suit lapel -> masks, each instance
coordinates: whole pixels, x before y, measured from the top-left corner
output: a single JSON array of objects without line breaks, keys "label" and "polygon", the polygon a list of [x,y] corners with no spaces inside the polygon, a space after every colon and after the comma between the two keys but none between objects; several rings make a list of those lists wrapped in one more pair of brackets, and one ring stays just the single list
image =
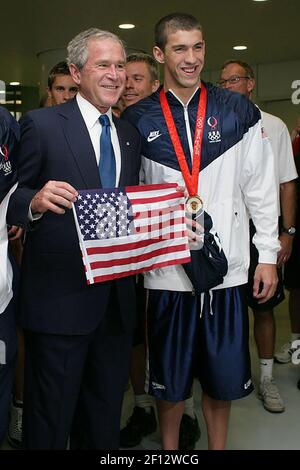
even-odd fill
[{"label": "suit lapel", "polygon": [[76,101],[76,97],[74,99],[64,105],[59,107],[59,112],[61,119],[64,134],[69,146],[77,166],[87,189],[90,188],[97,188],[101,187],[99,173],[95,154],[91,140],[86,126]]}]

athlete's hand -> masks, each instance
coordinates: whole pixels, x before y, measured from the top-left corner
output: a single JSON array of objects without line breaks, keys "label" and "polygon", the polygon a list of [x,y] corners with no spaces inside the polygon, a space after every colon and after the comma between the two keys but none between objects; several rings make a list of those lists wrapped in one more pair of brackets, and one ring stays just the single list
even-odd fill
[{"label": "athlete's hand", "polygon": [[267,264],[261,263],[257,265],[254,276],[253,293],[253,297],[259,300],[258,303],[261,304],[265,302],[271,298],[275,293],[278,281],[276,265],[272,264]]}]

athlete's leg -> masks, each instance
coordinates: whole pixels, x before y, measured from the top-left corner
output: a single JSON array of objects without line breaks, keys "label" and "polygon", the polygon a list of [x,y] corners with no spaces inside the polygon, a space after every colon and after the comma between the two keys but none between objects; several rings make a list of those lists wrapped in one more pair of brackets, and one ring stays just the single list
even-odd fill
[{"label": "athlete's leg", "polygon": [[225,448],[227,436],[229,419],[230,412],[231,406],[231,401],[216,400],[203,393],[202,400],[202,407],[203,413],[206,423],[207,428],[208,444],[208,450],[222,450]]},{"label": "athlete's leg", "polygon": [[177,402],[173,402],[162,400],[157,400],[157,406],[160,425],[161,434],[162,442],[162,448],[165,450],[178,450],[179,432],[180,424],[184,408],[184,401]]}]

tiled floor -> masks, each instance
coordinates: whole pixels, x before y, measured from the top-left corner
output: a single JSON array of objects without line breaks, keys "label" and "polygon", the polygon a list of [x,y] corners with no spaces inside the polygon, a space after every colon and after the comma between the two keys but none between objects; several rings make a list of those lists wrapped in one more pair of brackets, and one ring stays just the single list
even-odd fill
[{"label": "tiled floor", "polygon": [[[274,375],[286,405],[286,412],[278,414],[273,414],[266,411],[254,391],[249,397],[233,402],[230,422],[227,449],[234,450],[252,450],[281,449],[300,450],[300,392],[295,385],[300,377],[300,368],[291,364],[275,364]],[[276,342],[277,346],[281,346],[288,339],[290,334],[286,300],[276,311],[277,338]],[[201,438],[196,445],[196,449],[207,449],[207,442],[203,418],[200,407],[200,387],[196,382],[194,394],[197,414],[202,432]],[[159,431],[143,439],[142,444],[135,449],[155,450],[160,448]],[[122,426],[124,425],[133,407],[133,399],[132,392],[130,388],[125,394],[122,418]],[[252,360],[253,379],[256,384],[258,383],[259,371],[256,351],[252,335],[252,326],[250,344]],[[2,449],[10,449],[9,445],[5,443]],[[250,318],[252,324],[252,314]]]},{"label": "tiled floor", "polygon": [[[249,397],[233,402],[230,422],[227,449],[234,450],[244,450],[249,449],[254,450],[281,449],[300,450],[300,391],[295,387],[300,376],[300,366],[289,364],[274,364],[274,376],[286,405],[285,413],[276,414],[266,411],[257,397],[255,390]],[[290,336],[289,322],[287,310],[287,301],[284,301],[275,311],[277,330],[277,337],[276,341],[277,347],[281,346]],[[196,411],[202,432],[201,438],[196,445],[196,449],[207,449],[207,441],[204,422],[200,407],[200,386],[196,383],[194,396]],[[259,369],[255,345],[252,334],[252,325],[251,326],[250,346],[252,361],[253,380],[257,385],[259,376]],[[160,449],[159,431],[145,438],[137,449]],[[122,424],[124,424],[133,406],[131,389],[125,395]],[[252,323],[252,313],[250,317]]]}]

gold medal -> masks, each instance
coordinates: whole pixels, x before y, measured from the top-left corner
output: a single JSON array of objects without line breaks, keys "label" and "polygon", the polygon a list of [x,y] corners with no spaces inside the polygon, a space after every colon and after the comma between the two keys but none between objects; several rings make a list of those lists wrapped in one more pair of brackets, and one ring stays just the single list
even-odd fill
[{"label": "gold medal", "polygon": [[203,202],[200,196],[197,195],[189,197],[186,201],[186,209],[188,212],[189,213],[194,215],[202,211],[203,209]]}]

